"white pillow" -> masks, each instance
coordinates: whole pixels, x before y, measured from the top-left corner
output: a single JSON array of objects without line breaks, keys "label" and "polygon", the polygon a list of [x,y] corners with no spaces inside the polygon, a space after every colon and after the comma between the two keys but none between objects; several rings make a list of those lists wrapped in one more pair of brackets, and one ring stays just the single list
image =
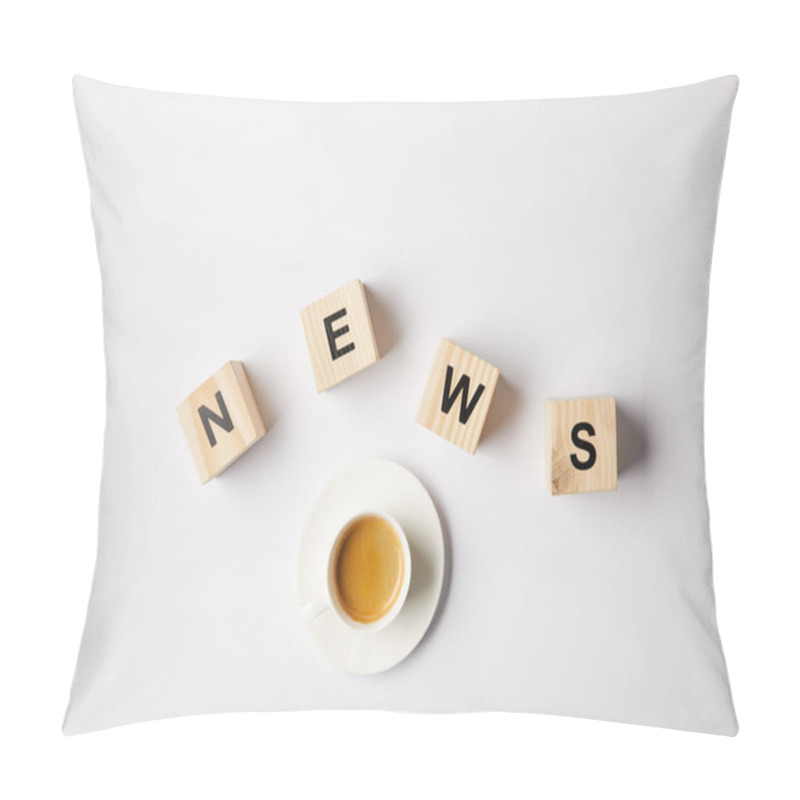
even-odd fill
[{"label": "white pillow", "polygon": [[[735,76],[640,95],[564,100],[458,103],[290,103],[167,94],[117,87],[78,76],[74,84],[103,280],[108,406],[96,573],[64,731],[79,733],[147,719],[208,712],[320,708],[373,708],[422,711],[507,710],[562,714],[725,734],[738,730],[715,618],[703,453],[703,391],[709,269]],[[435,499],[447,533],[449,577],[434,625],[409,658],[385,673],[362,678],[342,673],[314,648],[297,605],[297,545],[304,518],[322,487],[341,467],[366,455],[400,460],[421,478]],[[266,437],[221,476],[201,486],[175,417],[176,404],[231,358],[243,361],[268,427]],[[545,482],[543,408],[550,397],[616,396],[620,468],[618,491],[551,498]],[[473,457],[414,423],[436,344],[444,336],[499,367],[501,375],[480,447]],[[365,283],[382,360],[326,393],[317,395],[299,317],[300,309],[356,277]]]}]

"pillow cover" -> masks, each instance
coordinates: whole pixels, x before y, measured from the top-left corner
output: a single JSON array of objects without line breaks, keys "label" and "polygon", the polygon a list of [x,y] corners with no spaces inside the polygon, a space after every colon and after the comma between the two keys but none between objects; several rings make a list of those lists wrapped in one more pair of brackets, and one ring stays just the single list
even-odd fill
[{"label": "pillow cover", "polygon": [[[96,571],[64,731],[79,733],[142,720],[214,711],[363,708],[438,712],[496,710],[551,713],[726,734],[737,728],[715,616],[703,450],[703,386],[709,273],[721,176],[737,80],[735,76],[639,95],[563,100],[459,103],[294,103],[179,95],[123,88],[76,76],[74,86],[102,274],[108,399]],[[364,456],[386,456],[408,466],[431,491],[447,534],[447,577],[434,624],[414,652],[392,670],[366,677],[342,673],[316,650],[304,627],[296,590],[298,540],[305,516],[325,482],[343,466]],[[176,404],[228,360],[242,360],[267,426],[265,438],[220,477],[199,483],[174,414]],[[543,411],[548,398],[613,395],[617,404],[619,479],[617,491],[551,498],[545,482]],[[501,375],[479,449],[471,456],[414,423],[435,347],[445,336],[498,366]],[[381,361],[324,394],[316,394],[299,310],[356,277],[365,285]]]}]

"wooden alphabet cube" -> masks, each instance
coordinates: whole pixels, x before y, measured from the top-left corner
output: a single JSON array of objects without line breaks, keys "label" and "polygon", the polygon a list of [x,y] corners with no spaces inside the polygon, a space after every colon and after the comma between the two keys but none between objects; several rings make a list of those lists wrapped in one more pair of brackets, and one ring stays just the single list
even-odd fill
[{"label": "wooden alphabet cube", "polygon": [[360,280],[355,280],[301,310],[301,318],[314,374],[317,391],[321,393],[378,361],[379,355],[374,335],[363,285]]},{"label": "wooden alphabet cube", "polygon": [[417,416],[417,422],[473,455],[477,447],[499,377],[499,370],[487,362],[443,338],[439,344]]},{"label": "wooden alphabet cube", "polygon": [[176,409],[180,424],[202,483],[206,482],[217,475],[237,459],[267,433],[243,366],[239,361],[229,361],[184,400]]},{"label": "wooden alphabet cube", "polygon": [[617,489],[617,452],[615,399],[611,397],[588,397],[568,400],[549,400],[546,404],[546,431],[547,481],[552,495],[612,490]]}]

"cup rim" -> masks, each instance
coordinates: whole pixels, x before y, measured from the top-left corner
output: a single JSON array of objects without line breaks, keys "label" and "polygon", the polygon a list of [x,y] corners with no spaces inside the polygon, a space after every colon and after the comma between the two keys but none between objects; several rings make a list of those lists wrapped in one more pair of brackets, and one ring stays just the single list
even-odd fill
[{"label": "cup rim", "polygon": [[[328,557],[326,577],[326,589],[328,603],[334,614],[341,623],[352,630],[364,632],[376,632],[388,626],[397,616],[404,605],[409,591],[412,565],[410,547],[404,529],[394,517],[383,511],[366,509],[348,518],[339,528],[332,542]],[[371,516],[378,517],[389,523],[400,541],[404,558],[404,572],[403,581],[397,598],[388,612],[379,619],[366,623],[360,622],[350,617],[340,605],[334,586],[333,574],[334,560],[342,537],[354,523],[363,518]]]}]

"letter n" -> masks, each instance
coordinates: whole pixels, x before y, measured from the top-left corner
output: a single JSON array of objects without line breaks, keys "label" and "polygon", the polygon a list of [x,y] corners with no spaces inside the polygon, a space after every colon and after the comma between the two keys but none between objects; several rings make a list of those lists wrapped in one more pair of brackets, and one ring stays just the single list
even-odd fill
[{"label": "letter n", "polygon": [[221,391],[217,391],[215,396],[219,409],[219,414],[213,411],[204,405],[199,407],[198,413],[202,421],[205,432],[212,448],[217,444],[217,440],[211,424],[212,422],[221,428],[226,432],[232,432],[234,425],[222,395]]}]

